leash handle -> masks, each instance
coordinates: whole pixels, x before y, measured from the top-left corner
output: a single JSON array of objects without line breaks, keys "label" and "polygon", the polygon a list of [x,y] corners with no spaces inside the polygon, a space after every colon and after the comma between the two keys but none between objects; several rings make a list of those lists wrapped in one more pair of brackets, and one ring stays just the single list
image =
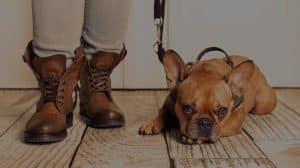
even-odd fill
[{"label": "leash handle", "polygon": [[164,17],[164,12],[162,8],[164,5],[163,3],[165,3],[164,0],[161,2],[161,0],[155,0],[154,3],[154,19],[161,19],[159,18]]},{"label": "leash handle", "polygon": [[157,48],[156,52],[160,61],[161,62],[162,62],[163,56],[165,52],[165,50],[163,47],[163,39],[164,27],[165,9],[166,0],[154,0],[154,23],[157,29],[157,39],[154,45],[157,47]]},{"label": "leash handle", "polygon": [[233,62],[230,57],[225,50],[222,49],[218,47],[209,47],[203,50],[203,51],[198,54],[197,61],[201,60],[201,59],[205,54],[209,52],[218,51],[224,54],[226,58],[226,62],[229,66],[233,67],[234,66]]}]

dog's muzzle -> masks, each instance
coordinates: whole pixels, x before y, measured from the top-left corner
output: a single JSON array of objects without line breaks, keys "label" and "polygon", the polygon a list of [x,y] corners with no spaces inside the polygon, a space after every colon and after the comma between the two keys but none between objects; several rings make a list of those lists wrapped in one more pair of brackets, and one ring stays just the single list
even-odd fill
[{"label": "dog's muzzle", "polygon": [[209,139],[211,137],[213,129],[214,124],[212,120],[208,118],[202,118],[198,119],[199,134],[201,138],[202,136],[203,140],[205,137],[205,139]]}]

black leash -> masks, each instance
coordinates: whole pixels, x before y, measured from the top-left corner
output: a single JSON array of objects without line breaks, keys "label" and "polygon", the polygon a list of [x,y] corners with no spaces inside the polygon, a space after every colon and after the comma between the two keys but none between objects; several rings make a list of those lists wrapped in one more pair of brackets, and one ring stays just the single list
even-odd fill
[{"label": "black leash", "polygon": [[165,50],[163,47],[163,38],[164,28],[165,12],[166,0],[155,0],[154,3],[154,23],[156,27],[157,31],[157,39],[154,45],[154,46],[158,48],[156,48],[156,52],[160,61],[161,63],[162,61],[162,59],[165,52]]}]

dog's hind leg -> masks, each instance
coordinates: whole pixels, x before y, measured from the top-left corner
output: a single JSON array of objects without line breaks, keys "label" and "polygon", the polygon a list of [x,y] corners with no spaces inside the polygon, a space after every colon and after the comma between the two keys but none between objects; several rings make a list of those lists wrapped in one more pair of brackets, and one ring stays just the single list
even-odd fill
[{"label": "dog's hind leg", "polygon": [[262,85],[264,86],[259,87],[256,93],[255,103],[255,107],[253,109],[252,113],[260,115],[270,113],[273,111],[276,106],[277,102],[276,94],[274,90],[270,86],[266,85]]}]

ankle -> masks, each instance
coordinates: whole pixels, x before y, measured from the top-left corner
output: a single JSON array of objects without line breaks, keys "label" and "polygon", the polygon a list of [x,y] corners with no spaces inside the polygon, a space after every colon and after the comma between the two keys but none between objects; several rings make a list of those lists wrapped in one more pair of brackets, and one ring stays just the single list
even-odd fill
[{"label": "ankle", "polygon": [[99,52],[94,55],[93,56],[91,60],[91,62],[92,66],[99,67],[99,66],[103,66],[109,68],[113,68],[118,62],[119,55],[117,53],[105,52],[101,51]]},{"label": "ankle", "polygon": [[42,78],[47,77],[49,73],[54,73],[58,75],[58,76],[62,76],[66,70],[66,57],[63,55],[53,55],[55,56],[43,57],[35,56],[33,60],[32,61],[33,66],[36,71],[40,76]]}]

